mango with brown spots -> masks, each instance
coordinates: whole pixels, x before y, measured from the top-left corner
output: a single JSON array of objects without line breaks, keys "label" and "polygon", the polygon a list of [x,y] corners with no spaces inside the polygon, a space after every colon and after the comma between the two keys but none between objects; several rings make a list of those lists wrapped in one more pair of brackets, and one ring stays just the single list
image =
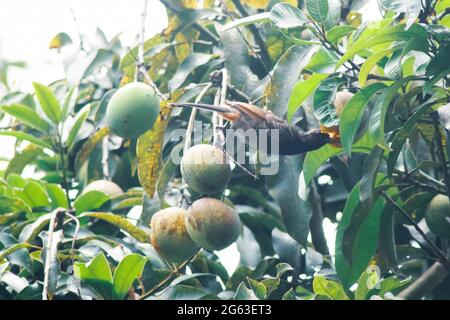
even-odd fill
[{"label": "mango with brown spots", "polygon": [[185,221],[187,232],[193,241],[206,250],[211,251],[224,249],[236,241],[240,233],[241,227],[241,223],[238,215],[233,209],[220,200],[212,198],[201,198],[193,203],[188,210]]},{"label": "mango with brown spots", "polygon": [[150,225],[151,229],[151,243],[155,250],[164,258],[169,261],[179,263],[191,257],[199,247],[192,241],[187,232],[185,224],[186,210],[181,208],[171,207],[159,211],[153,215]]},{"label": "mango with brown spots", "polygon": [[215,146],[204,144],[198,144],[187,150],[181,161],[181,172],[183,177],[186,182],[193,190],[203,194],[210,195],[219,193],[226,187],[231,175],[231,169],[229,164],[223,151]]}]

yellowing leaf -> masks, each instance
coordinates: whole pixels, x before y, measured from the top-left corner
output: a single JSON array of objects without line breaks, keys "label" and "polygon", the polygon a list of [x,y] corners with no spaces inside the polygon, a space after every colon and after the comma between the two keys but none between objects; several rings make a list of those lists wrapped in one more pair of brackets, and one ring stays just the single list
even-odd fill
[{"label": "yellowing leaf", "polygon": [[346,19],[347,24],[348,24],[356,28],[360,26],[362,22],[362,14],[358,12],[354,11],[350,11],[347,16]]},{"label": "yellowing leaf", "polygon": [[[267,0],[241,0],[241,3],[249,6],[250,7],[257,9],[265,9],[269,3],[271,1]],[[291,2],[295,2],[295,6],[297,6],[297,5],[296,1],[291,1]],[[285,2],[289,2],[290,1],[283,1]]]},{"label": "yellowing leaf", "polygon": [[88,212],[83,214],[79,215],[79,217],[91,217],[103,220],[114,225],[115,225],[124,231],[130,234],[132,237],[141,242],[150,242],[150,236],[148,233],[134,225],[125,218],[111,213],[105,212]]},{"label": "yellowing leaf", "polygon": [[77,154],[75,164],[76,164],[76,168],[80,168],[82,164],[86,161],[90,154],[96,146],[103,138],[109,134],[109,128],[105,127],[100,129],[92,135],[86,143],[85,142],[81,149]]},{"label": "yellowing leaf", "polygon": [[144,189],[151,199],[153,197],[161,168],[161,154],[164,136],[170,114],[172,109],[169,103],[173,101],[176,101],[181,94],[181,91],[176,91],[173,96],[172,100],[166,100],[161,102],[160,107],[160,113],[153,128],[138,138],[137,147],[138,173],[139,180]]},{"label": "yellowing leaf", "polygon": [[63,32],[58,34],[50,41],[49,48],[52,49],[57,49],[61,48],[66,45],[72,44],[73,43],[71,37],[67,34]]}]

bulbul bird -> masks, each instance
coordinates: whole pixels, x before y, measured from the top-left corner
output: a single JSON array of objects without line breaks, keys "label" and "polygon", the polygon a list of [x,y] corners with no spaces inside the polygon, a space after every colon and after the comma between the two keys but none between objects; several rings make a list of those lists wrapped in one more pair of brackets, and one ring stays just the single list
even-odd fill
[{"label": "bulbul bird", "polygon": [[[268,110],[264,110],[256,106],[242,102],[226,101],[225,106],[219,106],[207,104],[195,103],[172,103],[173,106],[180,107],[195,107],[220,113],[223,118],[231,122],[233,129],[241,129],[245,131],[249,129],[253,129],[257,130],[264,129],[269,129],[269,134],[271,129],[278,129],[279,139],[279,146],[278,155],[294,155],[299,154],[317,149],[330,142],[330,136],[326,133],[321,132],[319,129],[313,129],[306,132],[290,124],[286,121]],[[276,152],[270,152],[273,154]]]}]

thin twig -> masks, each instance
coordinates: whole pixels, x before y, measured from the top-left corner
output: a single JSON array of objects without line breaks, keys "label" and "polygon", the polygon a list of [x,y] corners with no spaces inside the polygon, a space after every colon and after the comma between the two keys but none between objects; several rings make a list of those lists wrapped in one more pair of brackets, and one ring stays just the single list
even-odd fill
[{"label": "thin twig", "polygon": [[[80,228],[80,223],[78,218],[70,213],[66,211],[65,215],[69,217],[69,220],[66,221],[65,224],[71,221],[75,221],[75,230],[72,238],[71,247],[71,254],[72,270],[74,273],[75,257],[75,246],[78,235]],[[80,298],[82,297],[81,292],[80,286],[78,284],[76,287]]]},{"label": "thin twig", "polygon": [[[71,211],[72,207],[69,194],[69,184],[67,175],[67,171],[65,160],[64,147],[62,141],[61,133],[60,132],[57,133],[57,134],[59,154],[60,155],[61,165],[63,182],[63,186],[65,190],[66,197],[67,203],[68,201],[68,206]],[[61,132],[64,130],[61,127]]]},{"label": "thin twig", "polygon": [[[258,28],[254,25],[250,24],[248,27],[252,34],[260,50],[260,54],[256,53],[252,50],[257,57],[260,56],[261,63],[265,70],[268,75],[270,72],[271,59],[263,39]],[[249,15],[247,11],[243,5],[242,5],[240,0],[232,0],[232,1],[236,8],[241,14],[244,17],[248,17]],[[243,37],[242,32],[241,35]]]},{"label": "thin twig", "polygon": [[143,300],[159,290],[172,280],[174,276],[177,276],[182,269],[183,269],[192,262],[195,258],[199,250],[197,250],[190,258],[186,260],[177,267],[171,270],[171,273],[154,287],[139,297],[139,300]]},{"label": "thin twig", "polygon": [[143,0],[143,6],[141,14],[141,21],[139,37],[138,46],[138,52],[136,68],[135,77],[135,81],[139,81],[140,77],[144,78],[146,83],[152,88],[155,93],[160,99],[165,100],[166,98],[161,92],[151,78],[146,69],[144,57],[145,31],[145,25],[147,13],[148,4],[148,0]]},{"label": "thin twig", "polygon": [[[220,143],[220,138],[219,133],[223,129],[219,128],[219,113],[215,111],[214,111],[212,115],[213,133],[213,145],[217,147],[222,148],[222,146]],[[220,105],[221,94],[220,90],[222,89],[218,88],[215,95],[214,101],[214,105]]]},{"label": "thin twig", "polygon": [[76,28],[77,30],[78,35],[80,43],[80,46],[81,50],[85,51],[83,39],[81,31],[79,26],[78,21],[76,16],[72,5],[72,1],[69,0],[69,6],[70,12]]},{"label": "thin twig", "polygon": [[109,180],[111,179],[109,169],[109,135],[107,135],[103,138],[102,143],[102,161],[101,159],[103,174],[104,179]]},{"label": "thin twig", "polygon": [[436,259],[446,266],[446,268],[450,269],[450,263],[449,261],[444,254],[436,245],[433,241],[431,241],[406,210],[405,210],[383,190],[380,191],[384,198],[390,203],[398,210],[402,213],[413,226],[416,230],[422,237],[432,249],[434,254],[435,254]]},{"label": "thin twig", "polygon": [[65,212],[65,209],[57,208],[52,212],[49,224],[49,228],[47,238],[47,247],[44,268],[44,278],[42,296],[42,300],[48,300],[48,289],[50,273],[52,258],[54,255],[53,248],[54,250],[53,242],[53,238],[55,230],[56,222],[57,217],[60,212]]},{"label": "thin twig", "polygon": [[[183,150],[183,154],[185,154],[188,149],[189,149],[191,145],[192,133],[194,128],[194,124],[197,111],[197,107],[193,107],[195,108],[192,108],[188,124],[186,133],[184,146]],[[211,83],[207,83],[207,84],[202,90],[196,98],[194,102],[196,103],[200,103],[201,99],[205,96],[208,91],[212,86],[212,84]]]}]

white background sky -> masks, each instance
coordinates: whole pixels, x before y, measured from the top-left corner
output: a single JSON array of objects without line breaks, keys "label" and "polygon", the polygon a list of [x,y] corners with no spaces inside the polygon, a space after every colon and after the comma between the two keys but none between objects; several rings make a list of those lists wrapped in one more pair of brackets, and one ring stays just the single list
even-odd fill
[{"label": "white background sky", "polygon": [[[77,42],[78,34],[70,9],[71,4],[82,34],[93,34],[97,27],[103,30],[109,40],[120,32],[123,45],[133,46],[139,29],[142,1],[134,0],[78,0],[74,1],[64,0],[0,0],[0,58],[10,60],[24,60],[28,67],[24,70],[12,70],[10,77],[14,89],[30,91],[31,87],[31,80],[47,84],[64,76],[57,54],[48,49],[49,43],[53,36],[60,32],[66,32]],[[147,38],[163,29],[167,24],[167,15],[164,7],[158,0],[149,0],[146,34]],[[233,245],[219,253],[223,263],[231,273],[238,263],[239,257],[236,246]],[[369,0],[362,10],[364,20],[377,18],[378,14],[377,1]],[[2,137],[1,142],[0,157],[7,157],[11,154],[14,138]],[[331,251],[334,252],[335,225],[326,219],[324,224]]]}]

